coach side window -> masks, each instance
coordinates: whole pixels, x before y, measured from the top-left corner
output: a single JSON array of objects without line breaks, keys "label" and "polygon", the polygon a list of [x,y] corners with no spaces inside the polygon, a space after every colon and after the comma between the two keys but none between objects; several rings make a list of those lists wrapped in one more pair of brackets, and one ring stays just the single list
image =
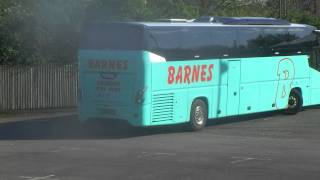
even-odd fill
[{"label": "coach side window", "polygon": [[182,55],[180,51],[182,44],[182,32],[181,28],[167,27],[156,27],[151,29],[150,29],[147,35],[147,41],[148,47],[147,49],[152,52],[164,57],[169,61],[174,60],[180,60]]},{"label": "coach side window", "polygon": [[289,34],[293,35],[294,36],[298,39],[303,38],[313,33],[312,32],[313,29],[309,28],[290,28],[289,30]]},{"label": "coach side window", "polygon": [[216,27],[204,27],[198,26],[200,27],[185,27],[183,30],[182,47],[182,51],[185,55],[189,55],[187,59],[193,58],[194,59],[206,59],[225,58],[234,57],[234,50],[236,47],[236,31],[234,28]]},{"label": "coach side window", "polygon": [[236,49],[237,49],[236,33],[237,31],[235,28],[231,27],[218,27],[212,29],[212,44],[211,46],[213,47],[212,51],[220,57],[224,58],[233,57],[237,57]]},{"label": "coach side window", "polygon": [[250,27],[251,28],[245,27],[243,27],[238,29],[238,52],[240,57],[250,57],[261,56],[261,50],[263,50],[263,45],[264,41],[262,31],[263,33],[263,29],[259,27],[254,27],[256,28]]},{"label": "coach side window", "polygon": [[204,27],[184,27],[182,30],[182,37],[183,35],[182,41],[182,45],[180,50],[184,55],[186,60],[197,59],[208,59],[212,57],[212,50],[211,43],[212,45],[211,33],[210,28]]},{"label": "coach side window", "polygon": [[265,48],[265,54],[269,56],[280,55],[287,55],[290,48],[289,49],[290,43],[291,41],[296,39],[296,37],[289,34],[288,29],[289,28],[281,27],[268,27],[270,28],[265,28],[263,32],[264,36],[263,37],[264,41],[263,45]]}]

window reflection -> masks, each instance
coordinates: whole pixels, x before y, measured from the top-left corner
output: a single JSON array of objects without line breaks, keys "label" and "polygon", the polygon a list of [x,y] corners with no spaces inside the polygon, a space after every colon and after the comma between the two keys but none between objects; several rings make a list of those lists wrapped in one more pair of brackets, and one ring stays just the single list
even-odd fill
[{"label": "window reflection", "polygon": [[[208,59],[213,58],[228,58],[255,57],[264,56],[287,55],[296,55],[305,54],[315,45],[316,39],[312,33],[312,28],[266,27],[250,27],[246,26],[242,27],[198,27],[156,27],[150,28],[149,32],[154,38],[150,39],[149,45],[159,44],[159,46],[149,46],[148,49],[149,50],[163,56],[168,60]],[[158,43],[153,42],[158,40]]]}]

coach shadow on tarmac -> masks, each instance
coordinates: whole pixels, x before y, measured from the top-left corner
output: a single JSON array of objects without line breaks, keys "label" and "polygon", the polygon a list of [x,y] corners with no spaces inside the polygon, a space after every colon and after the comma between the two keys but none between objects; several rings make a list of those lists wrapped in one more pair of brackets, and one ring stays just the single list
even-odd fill
[{"label": "coach shadow on tarmac", "polygon": [[[48,140],[71,139],[120,139],[160,134],[181,133],[188,133],[188,132],[183,124],[172,126],[167,126],[144,128],[136,128],[124,123],[118,123],[106,122],[102,123],[99,121],[84,125],[79,123],[77,116],[70,116],[70,117],[39,120],[3,123],[0,123],[0,140]],[[273,117],[282,116],[281,112],[265,112],[267,113],[262,113],[243,116],[230,117],[226,118],[209,120],[207,126],[209,126],[208,130],[214,131],[214,128],[218,128],[223,125],[231,123],[239,123],[246,121],[256,120],[267,117]],[[320,109],[320,106],[315,106],[310,109]]]}]

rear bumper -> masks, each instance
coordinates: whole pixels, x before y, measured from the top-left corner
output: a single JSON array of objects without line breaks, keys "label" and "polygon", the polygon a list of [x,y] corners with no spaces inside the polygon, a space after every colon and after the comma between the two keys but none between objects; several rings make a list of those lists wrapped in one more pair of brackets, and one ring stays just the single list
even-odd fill
[{"label": "rear bumper", "polygon": [[85,122],[95,120],[99,120],[104,121],[102,120],[115,121],[124,121],[128,123],[133,126],[140,127],[150,126],[151,125],[151,121],[149,107],[148,105],[144,105],[131,107],[114,107],[110,108],[109,106],[99,106],[90,105],[90,103],[80,103],[80,106],[78,107],[79,115],[79,119],[81,122]]}]

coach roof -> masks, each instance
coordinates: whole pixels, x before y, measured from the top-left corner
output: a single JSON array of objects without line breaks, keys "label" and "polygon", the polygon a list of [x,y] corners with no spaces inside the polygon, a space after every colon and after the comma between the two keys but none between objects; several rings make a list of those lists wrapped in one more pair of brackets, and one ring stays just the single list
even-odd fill
[{"label": "coach roof", "polygon": [[149,27],[154,27],[165,26],[174,27],[178,26],[179,27],[183,26],[192,27],[217,27],[221,26],[226,27],[241,27],[245,26],[250,27],[305,27],[308,25],[298,24],[279,25],[238,25],[233,25],[218,23],[205,23],[183,22],[184,23],[178,22],[170,22],[168,23],[164,22],[136,22],[132,24],[140,24]]},{"label": "coach roof", "polygon": [[[113,22],[115,23],[114,24],[133,25],[148,27],[301,27],[310,27],[309,25],[299,24],[292,23],[287,25],[238,25],[240,24],[235,25],[225,24],[217,22],[210,23],[196,22]],[[113,23],[109,23],[112,24],[113,24]]]}]

